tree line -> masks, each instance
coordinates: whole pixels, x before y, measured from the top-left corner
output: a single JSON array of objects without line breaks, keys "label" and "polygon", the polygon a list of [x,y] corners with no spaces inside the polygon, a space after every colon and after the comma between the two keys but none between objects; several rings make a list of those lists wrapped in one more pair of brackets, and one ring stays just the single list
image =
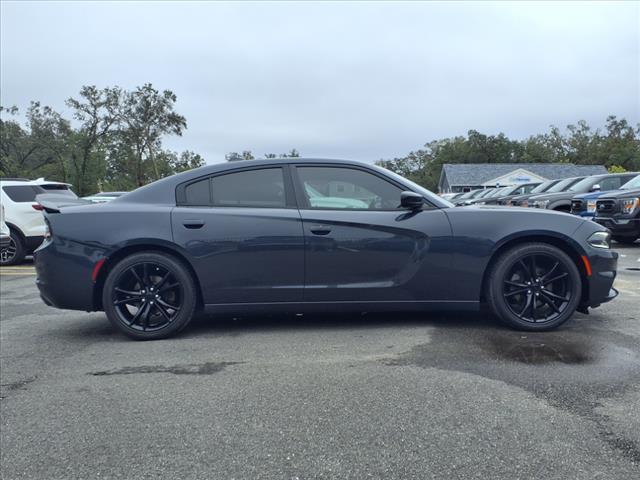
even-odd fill
[{"label": "tree line", "polygon": [[390,159],[381,159],[375,163],[410,179],[432,190],[436,191],[443,164],[468,163],[568,163],[598,165],[603,165],[613,172],[632,171],[640,171],[640,125],[632,126],[624,119],[608,116],[604,129],[592,129],[584,120],[567,126],[565,134],[557,127],[551,126],[549,132],[531,136],[524,140],[513,140],[501,133],[497,135],[486,135],[471,129],[467,135],[436,140],[426,143],[422,149],[410,152],[407,156]]},{"label": "tree line", "polygon": [[159,91],[149,83],[129,91],[117,86],[100,89],[94,86],[83,86],[77,97],[70,98],[65,102],[71,113],[72,121],[53,109],[38,102],[32,102],[26,112],[26,122],[20,123],[17,107],[0,108],[0,177],[39,177],[71,183],[79,196],[99,191],[129,190],[166,176],[203,165],[205,160],[193,151],[176,152],[163,148],[162,139],[168,135],[181,135],[187,127],[186,119],[175,111],[176,95],[170,90]]},{"label": "tree line", "polygon": [[[38,102],[31,102],[21,123],[17,107],[0,108],[0,177],[46,178],[70,183],[80,196],[100,191],[130,190],[166,176],[204,165],[205,161],[200,155],[189,150],[178,153],[163,147],[163,139],[169,135],[181,136],[187,125],[186,118],[175,111],[176,95],[170,90],[159,91],[149,83],[131,90],[126,90],[117,86],[100,89],[94,86],[83,86],[77,97],[66,100],[71,119]],[[487,135],[472,129],[464,136],[433,140],[402,157],[377,160],[377,164],[394,171],[432,190],[436,189],[443,164],[451,163],[566,163],[604,165],[611,171],[640,171],[640,125],[632,126],[624,119],[609,116],[603,129],[592,129],[584,120],[566,127],[565,132],[553,125],[547,133],[533,135],[523,140],[509,139],[505,134]],[[225,154],[226,161],[252,160],[256,158],[250,150]],[[268,153],[261,158],[295,158],[301,156],[297,149],[280,154]]]}]

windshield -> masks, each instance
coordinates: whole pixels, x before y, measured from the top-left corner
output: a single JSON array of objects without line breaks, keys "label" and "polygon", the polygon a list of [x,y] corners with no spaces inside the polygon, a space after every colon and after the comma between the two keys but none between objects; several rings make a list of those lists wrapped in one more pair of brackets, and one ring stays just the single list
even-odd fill
[{"label": "windshield", "polygon": [[640,187],[640,175],[638,175],[623,185],[622,184],[621,189],[639,189]]},{"label": "windshield", "polygon": [[547,193],[552,193],[561,192],[565,191],[568,187],[579,181],[582,177],[578,178],[571,178],[565,179],[561,181],[552,187],[548,190],[547,189]]},{"label": "windshield", "polygon": [[386,174],[398,180],[399,182],[408,186],[414,191],[421,194],[428,199],[433,200],[431,204],[438,205],[438,203],[443,203],[450,208],[456,206],[451,202],[438,196],[432,192],[425,188],[408,179],[389,170],[381,167],[378,167]]},{"label": "windshield", "polygon": [[589,190],[591,186],[595,184],[599,181],[598,177],[587,177],[571,186],[567,191],[578,192],[585,192]]},{"label": "windshield", "polygon": [[532,189],[530,193],[534,194],[537,193],[541,193],[546,191],[558,182],[558,180],[552,180],[543,183]]},{"label": "windshield", "polygon": [[487,195],[487,197],[495,197],[502,194],[507,191],[508,191],[513,187],[505,187],[501,188],[498,188],[494,190],[493,190],[491,194]]},{"label": "windshield", "polygon": [[473,190],[463,193],[460,197],[459,195],[458,199],[466,199],[472,196],[473,195],[477,194],[481,191],[476,189],[477,190]]}]

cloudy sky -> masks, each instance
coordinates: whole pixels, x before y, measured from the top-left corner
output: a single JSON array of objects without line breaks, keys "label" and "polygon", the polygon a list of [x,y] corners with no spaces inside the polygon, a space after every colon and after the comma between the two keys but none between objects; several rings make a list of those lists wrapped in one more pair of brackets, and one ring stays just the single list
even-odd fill
[{"label": "cloudy sky", "polygon": [[1,2],[1,104],[25,108],[34,99],[65,112],[64,100],[76,94],[82,85],[134,87],[150,81],[156,88],[173,90],[178,96],[177,110],[187,118],[188,129],[181,138],[168,138],[165,144],[175,150],[190,149],[202,154],[210,163],[222,161],[225,152],[249,149],[257,155],[297,148],[303,155],[371,160],[403,155],[432,139],[465,134],[470,128],[520,138],[547,130],[549,124],[564,125],[583,119],[595,126],[602,126],[607,115],[614,114],[635,123],[640,121],[640,3],[580,3],[296,2],[64,2]]}]

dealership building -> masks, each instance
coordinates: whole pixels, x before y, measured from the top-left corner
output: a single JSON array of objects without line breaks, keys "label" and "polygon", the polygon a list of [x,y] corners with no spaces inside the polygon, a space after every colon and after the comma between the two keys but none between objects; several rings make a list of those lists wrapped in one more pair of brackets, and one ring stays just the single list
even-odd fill
[{"label": "dealership building", "polygon": [[607,173],[606,167],[599,165],[577,165],[568,163],[556,164],[535,163],[525,164],[495,164],[485,163],[483,164],[444,164],[438,185],[439,193],[450,193],[461,192],[481,188],[499,187],[573,177],[594,175]]}]

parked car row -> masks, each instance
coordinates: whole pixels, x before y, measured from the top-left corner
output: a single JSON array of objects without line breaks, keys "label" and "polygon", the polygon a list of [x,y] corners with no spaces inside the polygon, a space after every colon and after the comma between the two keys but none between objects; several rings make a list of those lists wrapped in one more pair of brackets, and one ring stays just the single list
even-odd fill
[{"label": "parked car row", "polygon": [[594,220],[610,229],[615,240],[624,243],[633,243],[640,235],[640,175],[636,172],[597,175],[553,180],[538,184],[532,183],[508,187],[479,189],[453,196],[448,199],[457,206],[472,205],[503,205],[545,209],[569,213]]},{"label": "parked car row", "polygon": [[[71,188],[71,184],[42,179],[30,180],[22,178],[1,178],[0,183],[0,201],[3,219],[0,223],[0,265],[10,265],[20,263],[26,255],[30,255],[43,241],[45,233],[45,222],[42,213],[42,207],[36,200],[36,196],[40,194],[55,194],[78,201],[77,197]],[[84,199],[94,202],[103,202],[111,200],[123,194],[125,192],[104,192]]]}]

